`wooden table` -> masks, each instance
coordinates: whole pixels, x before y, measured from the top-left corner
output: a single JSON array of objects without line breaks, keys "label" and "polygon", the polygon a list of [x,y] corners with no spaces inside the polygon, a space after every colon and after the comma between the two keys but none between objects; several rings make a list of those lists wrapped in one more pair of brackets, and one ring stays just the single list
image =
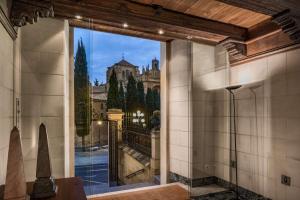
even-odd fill
[{"label": "wooden table", "polygon": [[[56,179],[56,184],[58,188],[56,197],[47,198],[47,200],[87,200],[84,190],[82,182],[79,178],[75,177],[71,178]],[[30,194],[32,190],[33,186],[33,182],[29,182],[31,183],[27,183],[27,193]],[[3,200],[4,192],[4,185],[0,186],[0,200]]]}]

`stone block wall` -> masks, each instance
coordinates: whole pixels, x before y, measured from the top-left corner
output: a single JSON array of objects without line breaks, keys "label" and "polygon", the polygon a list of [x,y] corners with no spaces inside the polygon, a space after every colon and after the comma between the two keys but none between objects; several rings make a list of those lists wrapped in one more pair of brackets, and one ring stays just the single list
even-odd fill
[{"label": "stone block wall", "polygon": [[[235,182],[235,169],[230,167],[230,157],[234,156],[234,151],[230,151],[230,144],[233,150],[233,137],[230,141],[229,94],[224,88],[231,85],[242,85],[242,88],[236,91],[236,113],[238,172],[238,184],[245,188],[275,200],[288,200],[297,199],[300,194],[299,186],[300,146],[299,130],[300,126],[299,120],[300,114],[299,97],[300,89],[299,85],[300,69],[299,48],[287,50],[239,65],[230,67],[228,63],[222,68],[216,64],[221,62],[216,59],[215,66],[206,67],[201,64],[205,56],[201,56],[197,51],[207,52],[213,47],[208,47],[204,49],[202,45],[194,44],[193,54],[200,61],[193,61],[193,71],[204,71],[200,77],[193,76],[194,87],[193,92],[193,97],[198,96],[205,98],[202,106],[195,104],[193,111],[197,113],[204,112],[204,119],[200,120],[196,118],[193,119],[194,128],[193,133],[194,145],[193,152],[194,158],[197,162],[193,163],[194,174],[196,178],[202,177],[211,174],[227,181]],[[291,176],[291,186],[281,185],[281,175]],[[214,53],[220,55],[222,50],[217,47]]]},{"label": "stone block wall", "polygon": [[69,40],[68,23],[62,20],[50,19],[40,19],[38,23],[32,25],[28,25],[21,28],[21,71],[21,92],[22,104],[21,102],[22,114],[21,118],[23,150],[25,165],[25,171],[27,180],[35,180],[35,175],[38,140],[38,130],[40,123],[44,123],[47,128],[49,140],[50,157],[51,157],[53,175],[57,178],[66,176],[69,170],[65,168],[67,156],[65,153],[69,154],[68,147],[66,148],[65,138],[68,141],[69,119],[69,97],[68,92],[69,84],[69,59],[68,44]]},{"label": "stone block wall", "polygon": [[[14,65],[14,42],[0,22],[0,36],[1,40],[0,51],[0,131],[0,185],[5,183],[7,159],[9,141],[10,131],[12,130],[14,123],[13,115],[14,109],[13,111],[14,95],[14,72],[18,71]],[[1,7],[3,2],[1,0]]]}]

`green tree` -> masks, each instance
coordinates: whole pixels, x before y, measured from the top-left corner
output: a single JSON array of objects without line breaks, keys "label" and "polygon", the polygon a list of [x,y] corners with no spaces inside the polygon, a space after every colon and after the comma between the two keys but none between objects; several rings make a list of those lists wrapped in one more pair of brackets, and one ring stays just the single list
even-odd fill
[{"label": "green tree", "polygon": [[78,42],[78,46],[75,58],[74,80],[75,92],[74,90],[75,102],[75,116],[76,134],[80,137],[82,137],[82,146],[85,147],[85,139],[84,141],[85,136],[89,135],[91,119],[91,107],[89,93],[90,85],[88,72],[88,68],[87,64],[85,47],[84,46],[82,40]]},{"label": "green tree", "polygon": [[137,90],[136,81],[132,75],[131,74],[128,78],[127,88],[126,99],[126,105],[127,111],[132,112],[136,110],[137,108]]},{"label": "green tree", "polygon": [[97,78],[96,78],[94,82],[94,84],[95,86],[99,86],[99,82]]},{"label": "green tree", "polygon": [[144,110],[145,106],[145,97],[144,90],[144,86],[142,81],[138,81],[137,84],[137,95],[138,107],[142,110]]},{"label": "green tree", "polygon": [[125,95],[122,82],[121,81],[119,88],[119,102],[120,104],[119,106],[124,112],[126,108],[125,107]]},{"label": "green tree", "polygon": [[107,101],[107,109],[113,109],[120,108],[119,97],[118,86],[118,82],[116,74],[114,69],[113,68],[109,81],[109,87]]},{"label": "green tree", "polygon": [[153,92],[154,108],[154,110],[160,110],[160,95],[157,89],[154,89]]},{"label": "green tree", "polygon": [[146,109],[149,115],[152,115],[152,113],[154,110],[154,98],[153,91],[149,88],[147,89],[146,100]]}]

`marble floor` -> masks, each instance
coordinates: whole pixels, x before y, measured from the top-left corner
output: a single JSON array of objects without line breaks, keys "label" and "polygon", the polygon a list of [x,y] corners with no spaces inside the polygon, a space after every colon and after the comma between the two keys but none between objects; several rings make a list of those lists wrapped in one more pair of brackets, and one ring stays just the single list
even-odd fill
[{"label": "marble floor", "polygon": [[194,197],[191,199],[196,200],[269,200],[261,196],[250,195],[244,194],[239,195],[237,199],[237,197],[236,193],[233,191],[221,191],[223,192],[212,193],[204,195],[202,195],[198,197]]},{"label": "marble floor", "polygon": [[215,184],[211,184],[213,185],[209,185],[200,187],[194,187],[189,189],[191,197],[192,196],[197,196],[195,197],[199,196],[206,195],[208,194],[222,192],[227,190]]}]

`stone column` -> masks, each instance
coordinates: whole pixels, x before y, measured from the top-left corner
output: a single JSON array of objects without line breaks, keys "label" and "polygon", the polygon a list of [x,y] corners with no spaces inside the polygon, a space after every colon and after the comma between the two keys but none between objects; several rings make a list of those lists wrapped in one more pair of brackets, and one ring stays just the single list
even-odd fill
[{"label": "stone column", "polygon": [[151,173],[154,175],[152,176],[160,174],[160,130],[153,130],[151,133]]},{"label": "stone column", "polygon": [[[124,113],[119,109],[108,109],[107,115],[108,117],[109,122],[113,121],[117,123],[117,133],[115,132],[110,132],[111,131],[116,130],[114,129],[109,128],[109,155],[110,159],[109,160],[109,184],[110,186],[114,186],[118,184],[118,180],[122,179],[122,171],[120,166],[121,162],[120,150],[118,147],[122,142],[122,122]],[[116,137],[118,138],[116,140],[115,136]]]},{"label": "stone column", "polygon": [[121,143],[122,141],[122,122],[124,113],[123,113],[121,109],[108,109],[107,116],[108,114],[108,120],[111,121],[117,121],[118,129],[118,143]]}]

